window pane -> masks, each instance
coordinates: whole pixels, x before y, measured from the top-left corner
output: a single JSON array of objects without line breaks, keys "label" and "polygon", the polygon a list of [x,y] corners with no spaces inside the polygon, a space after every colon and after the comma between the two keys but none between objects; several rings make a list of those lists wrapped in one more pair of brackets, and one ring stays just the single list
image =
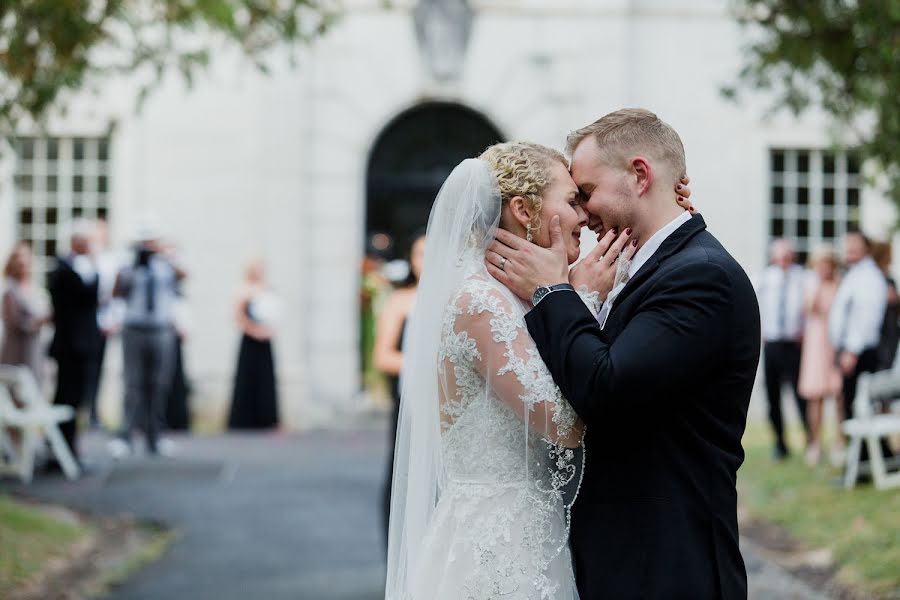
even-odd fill
[{"label": "window pane", "polygon": [[107,193],[107,178],[104,174],[98,177],[97,184],[97,191],[101,193]]},{"label": "window pane", "polygon": [[784,220],[780,218],[776,218],[771,220],[771,235],[774,237],[780,237],[784,235]]},{"label": "window pane", "polygon": [[46,256],[52,257],[57,255],[57,239],[48,239],[46,242]]},{"label": "window pane", "polygon": [[73,144],[73,148],[74,160],[79,161],[83,160],[85,155],[85,144],[84,140],[79,138],[74,140]]},{"label": "window pane", "polygon": [[784,188],[780,186],[774,186],[772,189],[772,198],[773,204],[780,205],[784,204]]},{"label": "window pane", "polygon": [[797,191],[797,201],[799,205],[809,205],[809,189],[805,187],[800,187]]},{"label": "window pane", "polygon": [[859,195],[859,188],[847,188],[847,199],[848,207],[854,208],[858,208],[860,204]]},{"label": "window pane", "polygon": [[31,138],[21,138],[19,145],[19,151],[20,157],[24,160],[34,160],[34,140]]},{"label": "window pane", "polygon": [[84,211],[83,207],[79,206],[77,206],[73,208],[72,213],[74,218],[79,218],[83,216]]},{"label": "window pane", "polygon": [[828,153],[823,154],[823,172],[827,174],[834,174],[835,170],[835,158],[834,154]]},{"label": "window pane", "polygon": [[827,187],[823,189],[823,202],[824,206],[834,206],[835,202],[835,190],[832,188],[827,188]]},{"label": "window pane", "polygon": [[109,143],[106,139],[101,139],[98,143],[98,160],[102,162],[108,160]]},{"label": "window pane", "polygon": [[848,174],[859,174],[859,161],[858,157],[854,154],[847,154],[847,170]]},{"label": "window pane", "polygon": [[59,149],[58,140],[57,138],[49,138],[47,141],[47,159],[53,161],[58,160]]},{"label": "window pane", "polygon": [[57,208],[53,207],[48,207],[46,210],[46,223],[52,225],[57,224],[58,213]]},{"label": "window pane", "polygon": [[100,207],[97,211],[97,217],[100,219],[107,220],[108,210],[106,207]]},{"label": "window pane", "polygon": [[75,175],[73,178],[73,192],[82,192],[84,188],[84,183],[82,175]]},{"label": "window pane", "polygon": [[797,232],[797,236],[801,238],[806,238],[809,234],[809,221],[806,219],[799,219],[796,224]]},{"label": "window pane", "polygon": [[19,223],[23,225],[29,225],[33,223],[33,213],[31,208],[21,208],[19,214]]},{"label": "window pane", "polygon": [[832,219],[827,219],[822,221],[822,234],[824,238],[828,238],[832,239],[836,237],[836,230],[835,221]]},{"label": "window pane", "polygon": [[774,172],[784,172],[784,152],[779,150],[780,151],[771,151],[771,170]]},{"label": "window pane", "polygon": [[51,175],[46,178],[46,190],[49,192],[56,192],[58,184],[58,179],[56,175]]},{"label": "window pane", "polygon": [[21,191],[32,191],[34,187],[33,177],[30,175],[19,175],[16,179],[17,188]]},{"label": "window pane", "polygon": [[809,169],[810,157],[808,152],[797,152],[797,171],[800,173],[808,173]]}]

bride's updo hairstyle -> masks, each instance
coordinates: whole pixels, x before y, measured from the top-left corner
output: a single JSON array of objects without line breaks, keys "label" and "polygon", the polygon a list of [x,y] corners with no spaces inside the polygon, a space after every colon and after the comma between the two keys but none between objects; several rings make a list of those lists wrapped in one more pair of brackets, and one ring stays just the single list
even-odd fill
[{"label": "bride's updo hairstyle", "polygon": [[[506,207],[512,198],[518,196],[524,198],[534,212],[531,224],[533,234],[539,230],[543,193],[552,182],[551,170],[554,162],[558,162],[568,168],[568,164],[563,154],[558,151],[539,144],[526,142],[505,142],[490,146],[478,158],[487,162],[499,185],[502,207]],[[500,228],[510,229],[501,212]]]}]

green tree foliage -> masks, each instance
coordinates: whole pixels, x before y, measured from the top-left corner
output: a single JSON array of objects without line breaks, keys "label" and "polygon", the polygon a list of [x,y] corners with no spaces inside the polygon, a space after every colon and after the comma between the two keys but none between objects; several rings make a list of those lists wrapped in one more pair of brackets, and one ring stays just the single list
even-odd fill
[{"label": "green tree foliage", "polygon": [[294,45],[308,41],[323,33],[338,16],[329,0],[0,0],[0,131],[10,132],[19,119],[27,116],[39,121],[50,109],[58,105],[64,92],[81,89],[110,75],[148,71],[151,75],[142,91],[142,97],[165,72],[175,68],[190,82],[197,72],[207,66],[212,48],[228,44],[236,45],[261,69],[265,70],[265,52],[277,44]]},{"label": "green tree foliage", "polygon": [[[894,201],[900,207],[900,45],[900,0],[737,0],[739,19],[754,39],[747,49],[745,65],[740,73],[739,83],[745,87],[768,90],[776,93],[775,108],[786,107],[798,114],[811,106],[820,106],[843,128],[855,132],[860,153],[865,158],[874,159],[886,175]],[[722,91],[728,96],[735,96],[736,88],[727,88]]]}]

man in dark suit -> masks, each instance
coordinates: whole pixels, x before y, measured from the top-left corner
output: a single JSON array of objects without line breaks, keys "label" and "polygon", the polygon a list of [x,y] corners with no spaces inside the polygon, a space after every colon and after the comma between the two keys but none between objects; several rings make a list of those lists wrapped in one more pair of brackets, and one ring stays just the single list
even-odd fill
[{"label": "man in dark suit", "polygon": [[[496,278],[536,306],[525,318],[531,335],[561,391],[587,426],[585,478],[573,511],[572,536],[577,581],[581,598],[746,599],[746,572],[739,549],[736,510],[736,473],[743,460],[741,441],[760,351],[759,311],[753,288],[744,271],[708,231],[701,216],[690,216],[673,202],[671,188],[685,172],[683,148],[678,133],[647,110],[627,109],[609,115],[569,136],[573,178],[583,192],[590,227],[599,233],[612,230],[602,241],[608,247],[615,236],[620,238],[606,254],[582,262],[568,274],[557,218],[552,221],[553,248],[545,249],[499,231],[487,267]],[[596,318],[565,282],[601,291],[605,304]],[[631,264],[618,264],[618,249],[630,242],[638,248]]]},{"label": "man in dark suit", "polygon": [[[54,404],[72,406],[77,411],[86,398],[92,367],[96,358],[101,340],[101,335],[97,321],[98,297],[98,277],[96,268],[90,257],[90,232],[87,224],[76,223],[71,240],[71,253],[67,256],[59,257],[56,268],[49,274],[48,286],[53,307],[55,333],[48,352],[56,361],[58,366],[57,383]],[[74,455],[78,458],[77,431],[77,418],[60,425],[62,432]]]}]

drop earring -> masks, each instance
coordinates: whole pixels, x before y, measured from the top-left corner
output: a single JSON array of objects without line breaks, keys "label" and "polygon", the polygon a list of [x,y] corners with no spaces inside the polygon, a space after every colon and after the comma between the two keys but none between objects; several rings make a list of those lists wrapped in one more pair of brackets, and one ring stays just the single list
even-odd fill
[{"label": "drop earring", "polygon": [[529,222],[526,226],[526,241],[529,242],[533,242],[532,226]]}]

